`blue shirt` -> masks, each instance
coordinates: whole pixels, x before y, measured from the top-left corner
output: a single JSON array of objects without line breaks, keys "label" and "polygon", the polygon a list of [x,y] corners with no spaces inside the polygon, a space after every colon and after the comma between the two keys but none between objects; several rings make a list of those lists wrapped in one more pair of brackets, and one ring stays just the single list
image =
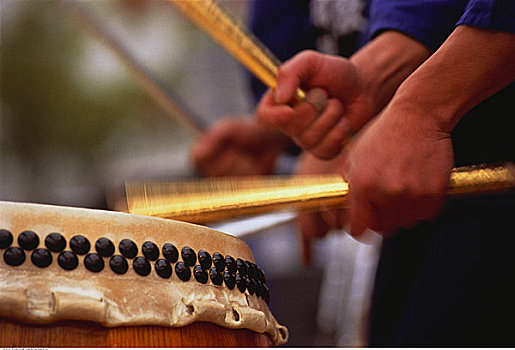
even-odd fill
[{"label": "blue shirt", "polygon": [[489,29],[515,33],[515,1],[511,0],[372,0],[370,8],[370,24],[369,34],[370,39],[387,30],[397,30],[415,39],[434,51],[438,48],[458,25],[467,25]]},{"label": "blue shirt", "polygon": [[[420,42],[433,51],[437,50],[458,25],[468,25],[493,30],[515,33],[515,0],[372,0],[370,7],[370,19],[369,36],[371,40],[381,33],[388,30],[396,30],[402,32]],[[507,123],[514,115],[513,101],[515,97],[515,87],[513,83],[503,90],[484,101],[467,113],[453,130],[452,137],[455,154],[455,166],[492,162],[515,161],[515,140]]]}]

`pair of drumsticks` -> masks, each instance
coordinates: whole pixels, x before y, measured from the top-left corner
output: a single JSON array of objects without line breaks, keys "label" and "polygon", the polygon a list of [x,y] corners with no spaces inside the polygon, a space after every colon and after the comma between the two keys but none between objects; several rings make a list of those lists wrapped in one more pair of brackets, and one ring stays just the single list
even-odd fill
[{"label": "pair of drumsticks", "polygon": [[[322,206],[341,206],[348,192],[348,185],[338,176],[326,176],[256,177],[216,179],[178,183],[126,184],[126,193],[129,212],[134,213],[202,223],[224,219],[236,216],[256,214],[284,209],[316,209]],[[276,57],[249,32],[239,25],[211,0],[183,1],[168,0],[185,15],[201,28],[267,85],[271,88],[276,87],[276,77],[280,62]],[[498,166],[481,166],[454,169],[451,175],[448,194],[481,193],[511,189],[515,188],[515,171],[513,165],[506,164]],[[297,100],[306,99],[306,94],[297,88]]]},{"label": "pair of drumsticks", "polygon": [[[154,216],[200,223],[211,222],[238,216],[259,214],[286,209],[302,209],[315,210],[323,206],[342,207],[349,190],[348,185],[341,177],[334,175],[319,175],[321,176],[265,177],[254,177],[217,179],[170,183],[135,183],[126,185],[126,196],[129,213]],[[274,55],[242,26],[238,24],[211,0],[181,1],[168,0],[179,10],[207,33],[267,85],[273,89],[276,85],[276,76],[280,62]],[[197,133],[202,132],[204,128],[197,118],[190,113],[165,89],[163,84],[147,72],[113,39],[104,31],[99,30],[99,25],[86,13],[76,8],[75,13],[86,27],[100,37],[125,64],[146,90],[172,115],[185,125]],[[515,186],[515,167],[512,163],[493,166],[479,166],[454,169],[451,174],[448,195],[479,193],[513,190]],[[296,96],[299,101],[305,100],[306,95],[301,89],[297,89]]]}]

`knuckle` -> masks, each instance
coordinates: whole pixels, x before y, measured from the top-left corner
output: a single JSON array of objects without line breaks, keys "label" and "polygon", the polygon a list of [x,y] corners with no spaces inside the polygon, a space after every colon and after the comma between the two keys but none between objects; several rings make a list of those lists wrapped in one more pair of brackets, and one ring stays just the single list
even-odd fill
[{"label": "knuckle", "polygon": [[303,146],[309,149],[314,149],[320,142],[321,141],[319,136],[311,132],[307,132],[302,135],[299,139]]},{"label": "knuckle", "polygon": [[327,160],[331,159],[335,157],[339,154],[339,151],[337,147],[332,146],[322,146],[315,149],[314,152],[316,152],[317,157],[321,158],[322,159]]}]

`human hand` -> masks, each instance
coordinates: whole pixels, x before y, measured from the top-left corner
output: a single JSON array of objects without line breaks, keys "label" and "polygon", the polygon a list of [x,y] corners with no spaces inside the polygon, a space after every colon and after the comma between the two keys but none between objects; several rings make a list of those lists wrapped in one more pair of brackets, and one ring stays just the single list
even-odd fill
[{"label": "human hand", "polygon": [[225,176],[266,175],[272,173],[277,156],[291,143],[286,137],[277,131],[259,126],[254,119],[228,118],[217,123],[197,140],[192,149],[191,156],[194,166],[205,176]]},{"label": "human hand", "polygon": [[440,129],[432,115],[432,111],[422,109],[412,100],[406,101],[401,98],[392,101],[379,116],[372,121],[353,141],[344,164],[344,175],[349,184],[348,206],[349,210],[350,233],[355,236],[361,235],[367,227],[388,236],[395,232],[397,228],[411,228],[421,221],[433,219],[437,215],[443,204],[453,164],[453,153],[450,133]]},{"label": "human hand", "polygon": [[[362,130],[347,149],[348,153],[344,166],[344,174],[350,189],[348,200],[350,228],[350,234],[359,235],[367,228],[389,235],[399,228],[411,228],[419,222],[435,218],[443,205],[449,182],[450,174],[454,164],[454,158],[450,133],[466,112],[488,97],[513,82],[515,37],[510,33],[488,30],[467,26],[458,26],[439,49],[426,60],[427,52],[409,38],[394,32],[383,34],[382,48],[378,46],[377,55],[398,43],[397,48],[386,62],[407,53],[406,60],[400,60],[396,70],[404,71],[391,82],[390,87],[398,87],[393,98],[380,114]],[[417,69],[398,86],[403,77],[413,69]],[[393,89],[389,88],[381,95],[388,97]],[[365,59],[377,56],[361,55]],[[387,69],[375,71],[389,73]],[[469,57],[477,57],[470,62]]]},{"label": "human hand", "polygon": [[[340,57],[322,54],[312,51],[303,51],[282,65],[278,72],[276,89],[267,91],[260,102],[257,109],[257,116],[260,122],[270,126],[276,127],[287,135],[302,148],[323,159],[331,159],[339,154],[346,139],[365,124],[373,116],[375,106],[372,102],[372,97],[366,93],[364,79],[358,69],[350,60]],[[295,91],[297,87],[312,89],[308,91],[306,100],[298,103],[294,102]]]}]

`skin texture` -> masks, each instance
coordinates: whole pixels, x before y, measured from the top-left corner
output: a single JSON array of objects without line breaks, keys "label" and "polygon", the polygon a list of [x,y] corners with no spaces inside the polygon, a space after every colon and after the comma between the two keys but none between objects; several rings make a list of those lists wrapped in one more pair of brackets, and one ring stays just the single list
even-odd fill
[{"label": "skin texture", "polygon": [[[513,81],[515,77],[515,35],[460,25],[427,61],[417,42],[397,33],[383,50],[393,50],[404,44],[413,54],[396,69],[391,67],[400,64],[394,60],[381,60],[377,56],[365,57],[359,52],[350,60],[309,53],[300,54],[280,68],[277,90],[268,92],[258,106],[258,117],[262,122],[274,125],[297,141],[302,140],[303,131],[289,125],[301,120],[300,125],[315,129],[319,124],[305,122],[313,119],[313,111],[290,105],[289,101],[296,86],[320,87],[328,93],[329,99],[335,98],[344,112],[341,118],[347,118],[354,127],[359,127],[369,120],[349,146],[343,159],[335,166],[350,184],[349,214],[336,222],[350,222],[350,234],[358,236],[367,228],[382,232],[387,235],[394,233],[398,227],[409,228],[415,226],[420,220],[434,220],[442,206],[450,173],[454,163],[450,132],[466,111]],[[299,145],[319,157],[340,152],[322,149],[300,141]],[[388,31],[365,47],[369,55],[386,38]],[[332,129],[324,134],[323,130],[313,131],[309,134],[327,135],[333,140],[340,140],[331,136]],[[392,99],[375,119],[371,119],[393,95]],[[319,113],[319,118],[326,118],[326,113]],[[279,117],[279,111],[287,116]],[[326,220],[329,225],[336,223]]]}]

